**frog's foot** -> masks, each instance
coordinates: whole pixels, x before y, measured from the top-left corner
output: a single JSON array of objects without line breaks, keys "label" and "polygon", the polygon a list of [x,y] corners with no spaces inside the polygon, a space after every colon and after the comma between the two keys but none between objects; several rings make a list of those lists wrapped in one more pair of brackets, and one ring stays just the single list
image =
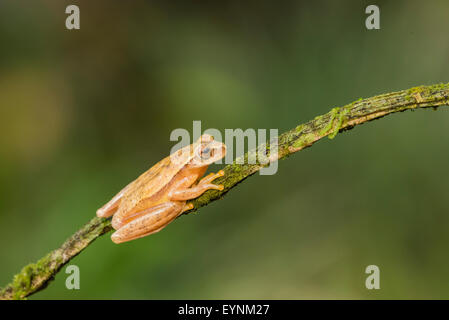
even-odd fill
[{"label": "frog's foot", "polygon": [[170,200],[179,201],[185,201],[193,199],[198,197],[206,191],[210,189],[213,189],[221,191],[224,189],[224,185],[217,185],[209,183],[202,183],[197,185],[190,188],[183,189],[179,189],[171,192],[168,195]]},{"label": "frog's foot", "polygon": [[185,205],[182,210],[180,214],[181,214],[194,208],[194,205],[191,203],[189,203]]},{"label": "frog's foot", "polygon": [[123,196],[123,195],[129,186],[129,184],[118,193],[107,203],[96,211],[96,216],[105,218],[110,216],[114,214],[117,210]]},{"label": "frog's foot", "polygon": [[[171,222],[180,214],[184,207],[184,203],[180,202],[167,202],[136,213],[124,220],[118,230],[112,234],[111,238],[114,243],[121,243],[139,238],[158,232]],[[118,227],[117,222],[113,222],[113,228]]]},{"label": "frog's foot", "polygon": [[220,177],[224,176],[224,171],[222,170],[220,170],[216,173],[211,173],[205,177],[200,180],[198,184],[198,185],[203,184],[208,184],[214,180]]}]

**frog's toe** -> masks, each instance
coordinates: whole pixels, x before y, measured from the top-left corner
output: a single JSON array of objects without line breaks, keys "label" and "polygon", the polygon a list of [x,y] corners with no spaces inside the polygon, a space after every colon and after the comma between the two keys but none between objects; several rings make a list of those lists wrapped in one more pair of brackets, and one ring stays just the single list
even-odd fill
[{"label": "frog's toe", "polygon": [[194,208],[194,205],[191,203],[187,203],[189,204],[186,204],[183,208],[181,213],[188,211]]},{"label": "frog's toe", "polygon": [[224,176],[224,172],[225,171],[221,170],[216,173],[211,173],[202,179],[201,180],[199,183],[200,184],[208,184],[212,182],[214,180],[220,177]]}]

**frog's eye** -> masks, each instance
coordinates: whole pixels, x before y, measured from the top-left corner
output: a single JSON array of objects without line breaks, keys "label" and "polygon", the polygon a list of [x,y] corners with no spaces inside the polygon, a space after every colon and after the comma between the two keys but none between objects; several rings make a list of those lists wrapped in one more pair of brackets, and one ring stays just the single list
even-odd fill
[{"label": "frog's eye", "polygon": [[203,149],[201,153],[201,158],[207,160],[205,159],[209,159],[211,156],[211,149],[208,147],[207,147]]}]

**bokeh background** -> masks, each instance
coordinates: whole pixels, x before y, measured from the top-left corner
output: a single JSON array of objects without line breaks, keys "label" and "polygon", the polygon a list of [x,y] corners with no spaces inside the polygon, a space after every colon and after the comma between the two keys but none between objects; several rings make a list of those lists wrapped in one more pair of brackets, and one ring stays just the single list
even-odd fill
[{"label": "bokeh background", "polygon": [[[174,143],[168,139],[173,128],[192,130],[192,120],[201,120],[203,128],[277,128],[281,133],[333,108],[366,97],[419,85],[449,82],[448,1],[354,1],[230,2],[74,1],[0,1],[0,285],[6,285],[20,268],[51,251],[95,215],[95,211],[131,180],[168,154]],[[81,268],[81,290],[66,290],[64,268],[50,285],[30,299],[209,299],[388,298],[449,298],[449,256],[448,147],[449,107],[437,111],[427,110],[397,114],[338,135],[335,140],[325,140],[279,163],[277,175],[252,177],[230,192],[225,198],[201,209],[198,213],[181,217],[157,235],[115,246],[106,234],[70,262]],[[71,32],[65,28],[65,6],[77,3],[81,12],[81,30]],[[366,290],[364,269],[372,263],[381,268],[381,290]],[[367,4],[378,4],[381,11],[381,30],[367,31],[365,25]]]}]

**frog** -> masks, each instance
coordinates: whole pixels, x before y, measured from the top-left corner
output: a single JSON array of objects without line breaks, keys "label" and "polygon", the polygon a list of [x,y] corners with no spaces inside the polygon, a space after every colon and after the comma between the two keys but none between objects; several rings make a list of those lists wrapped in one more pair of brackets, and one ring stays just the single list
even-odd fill
[{"label": "frog", "polygon": [[112,217],[111,225],[115,231],[111,236],[111,240],[117,244],[141,238],[159,232],[181,214],[194,208],[193,204],[189,201],[198,197],[208,190],[212,189],[222,191],[224,186],[211,183],[216,179],[225,175],[223,170],[204,176],[209,165],[223,158],[226,154],[226,144],[215,140],[213,136],[204,133],[197,141],[190,145],[183,147],[157,163],[121,190],[108,202],[96,211],[97,216],[103,218]]}]

